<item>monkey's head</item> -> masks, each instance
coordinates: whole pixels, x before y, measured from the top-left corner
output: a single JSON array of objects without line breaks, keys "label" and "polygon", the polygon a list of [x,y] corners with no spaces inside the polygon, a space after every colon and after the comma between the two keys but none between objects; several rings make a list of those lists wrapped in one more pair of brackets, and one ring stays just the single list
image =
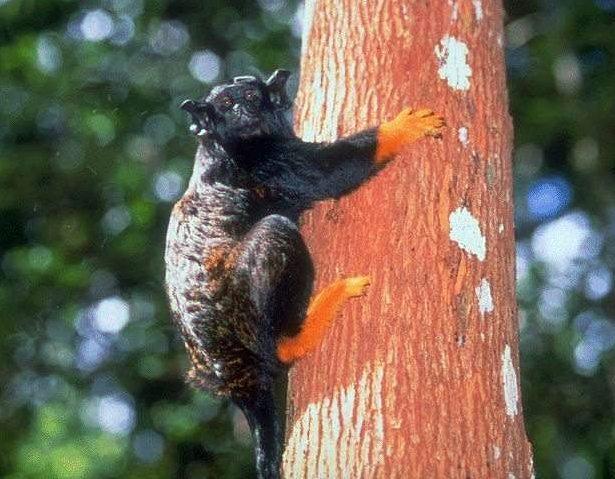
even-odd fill
[{"label": "monkey's head", "polygon": [[189,112],[192,119],[190,130],[199,137],[213,136],[219,139],[224,143],[232,143],[261,136],[274,135],[287,135],[290,127],[285,117],[284,113],[291,105],[285,90],[285,84],[291,72],[284,70],[276,70],[266,82],[252,76],[235,77],[232,82],[214,87],[206,98],[200,101],[187,100],[182,103],[181,108]]}]

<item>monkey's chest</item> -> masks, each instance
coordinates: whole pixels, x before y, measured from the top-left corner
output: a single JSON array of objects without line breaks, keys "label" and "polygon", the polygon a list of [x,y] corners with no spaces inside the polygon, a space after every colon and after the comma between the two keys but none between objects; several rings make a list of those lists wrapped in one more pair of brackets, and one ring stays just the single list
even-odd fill
[{"label": "monkey's chest", "polygon": [[273,187],[265,185],[256,185],[251,192],[250,222],[250,227],[255,224],[264,217],[275,214],[284,216],[296,222],[298,221],[301,211],[292,200],[277,190]]}]

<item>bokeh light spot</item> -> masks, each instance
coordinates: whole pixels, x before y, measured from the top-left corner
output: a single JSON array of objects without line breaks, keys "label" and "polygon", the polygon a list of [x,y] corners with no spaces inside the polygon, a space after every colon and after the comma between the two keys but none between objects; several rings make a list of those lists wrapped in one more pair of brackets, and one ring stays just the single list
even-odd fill
[{"label": "bokeh light spot", "polygon": [[588,137],[583,137],[573,146],[573,154],[574,164],[579,170],[586,171],[590,171],[597,165],[599,157],[599,144],[594,138]]},{"label": "bokeh light spot", "polygon": [[183,181],[180,175],[173,171],[166,171],[157,175],[154,182],[154,193],[159,200],[166,202],[172,201],[178,198],[182,191]]},{"label": "bokeh light spot", "polygon": [[175,124],[169,116],[165,114],[156,114],[147,118],[144,125],[144,132],[156,143],[160,145],[164,145],[174,137],[176,133],[176,129]]},{"label": "bokeh light spot", "polygon": [[577,93],[581,86],[583,79],[580,64],[578,58],[572,54],[566,54],[556,58],[553,67],[553,71],[555,78],[555,84],[559,92],[566,95],[571,95]]},{"label": "bokeh light spot", "polygon": [[615,0],[594,0],[594,3],[600,8],[607,11],[611,11],[615,10]]},{"label": "bokeh light spot", "polygon": [[132,220],[130,210],[124,206],[118,206],[108,210],[103,217],[102,224],[105,230],[113,235],[117,235],[123,231],[131,224]]},{"label": "bokeh light spot", "polygon": [[87,12],[81,21],[80,30],[85,39],[94,42],[102,41],[111,36],[114,30],[114,23],[110,14],[101,9],[98,9]]},{"label": "bokeh light spot", "polygon": [[104,343],[92,338],[88,338],[81,341],[77,349],[76,365],[80,369],[86,371],[91,371],[95,369],[108,357],[110,350],[107,344]]},{"label": "bokeh light spot", "polygon": [[93,324],[95,328],[101,332],[115,334],[122,330],[129,320],[130,314],[130,309],[128,303],[117,296],[113,296],[102,300],[95,306],[94,311]]},{"label": "bokeh light spot", "polygon": [[552,217],[558,214],[570,204],[572,193],[571,187],[567,180],[559,176],[550,176],[539,179],[530,186],[527,196],[527,201],[528,211],[533,220],[540,220]]},{"label": "bokeh light spot", "polygon": [[37,45],[37,65],[40,70],[46,73],[55,73],[61,65],[62,61],[62,55],[60,50],[53,40],[51,38],[42,35],[38,38]]},{"label": "bokeh light spot", "polygon": [[575,364],[578,372],[584,375],[593,375],[598,367],[603,354],[611,349],[615,344],[615,325],[595,312],[590,310],[581,313],[576,317],[574,323],[577,330],[581,335],[581,339],[575,348],[574,353]]},{"label": "bokeh light spot", "polygon": [[585,281],[585,294],[588,299],[594,300],[598,300],[606,296],[611,291],[613,280],[612,272],[605,266],[601,266],[588,272]]},{"label": "bokeh light spot", "polygon": [[133,21],[129,16],[123,16],[116,21],[113,35],[110,40],[113,44],[121,46],[125,45],[134,37],[135,31],[135,25]]},{"label": "bokeh light spot", "polygon": [[130,433],[134,426],[135,420],[135,413],[130,400],[125,394],[113,394],[99,398],[97,406],[97,422],[102,429],[113,434],[124,435]]},{"label": "bokeh light spot", "polygon": [[28,257],[31,268],[40,271],[44,271],[48,269],[51,265],[53,261],[53,255],[52,251],[48,248],[43,246],[36,246],[31,248],[28,254]]},{"label": "bokeh light spot", "polygon": [[572,212],[537,228],[532,236],[532,249],[536,258],[546,263],[556,271],[563,271],[570,267],[574,261],[580,258],[589,258],[594,257],[599,253],[602,237],[591,227],[589,219],[585,213],[579,212]]},{"label": "bokeh light spot", "polygon": [[586,459],[578,455],[574,455],[566,459],[561,469],[561,475],[562,479],[593,479],[595,476],[595,470],[593,465]]},{"label": "bokeh light spot", "polygon": [[220,75],[220,58],[214,53],[210,51],[200,51],[193,54],[189,63],[189,70],[193,77],[199,81],[206,83],[214,81]]},{"label": "bokeh light spot", "polygon": [[164,451],[164,438],[156,432],[148,429],[148,430],[141,431],[136,434],[133,440],[133,449],[136,456],[143,462],[148,463],[152,463],[157,461],[161,458]]},{"label": "bokeh light spot", "polygon": [[261,8],[269,12],[277,12],[286,6],[287,3],[286,0],[257,0]]},{"label": "bokeh light spot", "polygon": [[167,56],[177,52],[185,47],[189,40],[189,35],[187,29],[181,22],[175,21],[165,21],[150,29],[149,44],[153,51],[158,54]]},{"label": "bokeh light spot", "polygon": [[142,14],[143,12],[143,0],[112,0],[112,6],[113,10],[119,14],[127,15],[134,18]]}]

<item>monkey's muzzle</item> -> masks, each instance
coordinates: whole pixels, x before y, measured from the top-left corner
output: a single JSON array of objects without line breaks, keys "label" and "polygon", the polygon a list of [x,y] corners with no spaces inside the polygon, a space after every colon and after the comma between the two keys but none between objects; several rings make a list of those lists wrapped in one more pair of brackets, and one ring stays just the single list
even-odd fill
[{"label": "monkey's muzzle", "polygon": [[197,136],[202,137],[212,133],[212,122],[210,113],[211,106],[207,103],[203,103],[188,99],[181,103],[180,108],[188,112],[191,116],[191,124],[189,128],[191,132]]}]

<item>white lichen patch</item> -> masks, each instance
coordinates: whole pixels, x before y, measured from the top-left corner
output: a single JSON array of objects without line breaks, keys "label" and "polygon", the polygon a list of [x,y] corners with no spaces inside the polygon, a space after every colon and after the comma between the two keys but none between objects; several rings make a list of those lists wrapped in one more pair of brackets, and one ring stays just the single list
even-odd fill
[{"label": "white lichen patch", "polygon": [[304,3],[302,19],[303,23],[302,28],[302,55],[305,55],[306,50],[309,43],[310,36],[312,27],[315,10],[316,0],[306,0]]},{"label": "white lichen patch", "polygon": [[438,74],[442,80],[446,80],[449,86],[456,90],[469,90],[470,86],[470,78],[472,74],[472,70],[467,61],[469,50],[466,44],[453,37],[447,35],[440,40],[440,44],[435,46],[434,51],[439,64]]},{"label": "white lichen patch", "polygon": [[459,10],[459,6],[457,1],[455,0],[448,0],[448,3],[451,8],[451,19],[454,23],[458,18]]},{"label": "white lichen patch", "polygon": [[460,142],[464,147],[468,145],[469,141],[469,139],[468,128],[464,127],[462,127],[458,129],[458,138]]},{"label": "white lichen patch", "polygon": [[503,233],[504,229],[504,224],[502,223],[500,223],[498,227],[498,232],[499,234]]},{"label": "white lichen patch", "polygon": [[484,16],[482,7],[482,3],[481,0],[472,0],[472,3],[474,7],[474,11],[476,20],[478,21],[482,20],[483,16]]},{"label": "white lichen patch", "polygon": [[493,453],[493,458],[494,460],[498,460],[501,456],[501,449],[496,445],[492,445]]},{"label": "white lichen patch", "polygon": [[382,365],[373,366],[369,363],[364,369],[358,381],[346,387],[336,389],[333,394],[317,402],[309,404],[301,415],[292,425],[286,449],[283,455],[283,467],[286,479],[310,477],[373,477],[378,467],[384,463],[384,423],[382,390],[384,370]]},{"label": "white lichen patch", "polygon": [[449,235],[450,239],[456,242],[461,248],[469,253],[474,255],[482,262],[486,256],[486,239],[481,231],[479,222],[470,212],[466,207],[459,207],[449,215],[449,219],[450,231]]},{"label": "white lichen patch", "polygon": [[517,379],[516,373],[512,359],[510,346],[507,343],[502,354],[502,362],[501,371],[503,387],[504,398],[506,409],[506,414],[511,417],[514,417],[518,412],[518,405],[519,397]]},{"label": "white lichen patch", "polygon": [[494,307],[490,284],[487,279],[483,278],[480,283],[475,289],[476,296],[478,301],[479,311],[482,316],[493,311]]},{"label": "white lichen patch", "polygon": [[535,473],[534,468],[533,457],[530,455],[528,466],[528,471],[530,475],[530,479],[535,479]]}]

